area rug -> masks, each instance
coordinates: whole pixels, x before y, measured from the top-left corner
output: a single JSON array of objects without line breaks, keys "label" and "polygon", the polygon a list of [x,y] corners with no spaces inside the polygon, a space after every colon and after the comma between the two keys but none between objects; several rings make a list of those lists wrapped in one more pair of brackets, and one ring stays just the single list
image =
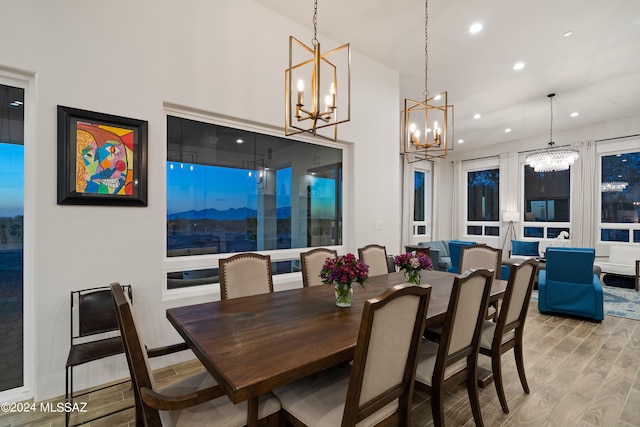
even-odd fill
[{"label": "area rug", "polygon": [[[604,313],[607,315],[632,319],[636,320],[640,320],[640,291],[628,289],[607,286],[603,286]],[[531,298],[534,301],[538,301],[538,290],[533,290]]]}]

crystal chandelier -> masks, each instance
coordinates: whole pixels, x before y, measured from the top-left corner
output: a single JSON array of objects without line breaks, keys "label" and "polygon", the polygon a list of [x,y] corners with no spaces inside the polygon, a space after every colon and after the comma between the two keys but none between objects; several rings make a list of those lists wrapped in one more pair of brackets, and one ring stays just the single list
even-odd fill
[{"label": "crystal chandelier", "polygon": [[422,160],[430,160],[436,158],[445,158],[448,150],[453,150],[453,106],[448,103],[448,95],[446,91],[430,96],[428,89],[428,0],[425,3],[425,74],[424,101],[405,99],[402,114],[401,145],[400,153],[405,156],[409,163]]},{"label": "crystal chandelier", "polygon": [[555,94],[553,93],[548,95],[550,102],[551,119],[550,122],[550,141],[546,149],[532,153],[526,157],[526,161],[529,166],[533,168],[535,172],[548,172],[568,170],[578,157],[578,151],[566,148],[555,148],[552,135],[553,117],[553,107],[552,100]]},{"label": "crystal chandelier", "polygon": [[[291,35],[289,41],[289,66],[285,71],[285,107],[286,111],[285,132],[287,136],[306,132],[318,136],[337,141],[337,125],[350,121],[350,45],[346,44],[323,54],[320,49],[320,44],[317,39],[317,0],[315,0],[313,17],[314,35],[311,48],[307,46]],[[308,92],[309,98],[305,100],[305,87]],[[321,102],[321,94],[324,94],[324,106]],[[295,81],[297,91],[292,90]],[[321,76],[327,76],[326,80],[321,80]],[[338,93],[347,94],[342,97]]]}]

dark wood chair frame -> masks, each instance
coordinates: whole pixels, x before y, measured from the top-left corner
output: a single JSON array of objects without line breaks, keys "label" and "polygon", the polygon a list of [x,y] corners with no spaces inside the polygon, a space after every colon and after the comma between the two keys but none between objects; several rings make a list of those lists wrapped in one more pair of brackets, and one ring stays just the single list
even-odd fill
[{"label": "dark wood chair frame", "polygon": [[[73,371],[75,367],[124,352],[121,336],[104,336],[110,333],[119,331],[115,309],[109,285],[73,291],[70,294],[70,348],[65,366],[65,402],[73,405],[73,399],[97,391],[123,384],[125,381],[76,394],[73,390]],[[131,408],[131,405],[111,412],[84,422],[93,421]],[[71,412],[65,412],[65,425],[69,427],[71,420]],[[132,294],[130,285],[123,285],[124,290],[132,301]]]},{"label": "dark wood chair frame", "polygon": [[368,249],[380,249],[385,252],[384,253],[384,257],[385,261],[387,264],[387,272],[390,273],[394,271],[390,271],[391,266],[390,266],[388,262],[388,258],[385,246],[375,244],[371,244],[358,249],[358,255],[359,259],[366,263],[364,260],[365,253],[366,253]]},{"label": "dark wood chair frame", "polygon": [[[443,402],[444,392],[465,381],[472,410],[473,417],[477,426],[483,426],[478,393],[477,374],[477,366],[479,346],[482,328],[493,279],[493,272],[486,269],[471,269],[462,275],[455,278],[437,353],[431,386],[416,380],[416,388],[425,392],[431,396],[431,404],[434,426],[444,426],[444,411]],[[450,355],[449,350],[454,323],[457,318],[457,313],[462,287],[470,280],[477,276],[483,276],[485,280],[480,309],[475,324],[471,344]],[[466,358],[466,367],[445,380],[445,372],[446,368]]]},{"label": "dark wood chair frame", "polygon": [[271,259],[270,255],[264,255],[248,252],[246,253],[242,253],[223,259],[219,259],[219,276],[221,297],[222,301],[228,299],[228,284],[226,280],[226,275],[225,270],[227,265],[239,260],[247,258],[251,258],[263,261],[266,265],[268,276],[268,282],[269,292],[274,292],[271,264]]},{"label": "dark wood chair frame", "polygon": [[[185,343],[180,343],[153,349],[147,349],[142,344],[135,326],[130,304],[117,283],[113,283],[111,287],[121,333],[123,337],[123,342],[131,377],[134,394],[136,413],[136,425],[150,427],[162,427],[159,410],[181,410],[221,397],[226,396],[221,387],[217,385],[178,396],[167,396],[153,390],[151,380],[152,372],[148,371],[144,358],[144,352],[151,358],[190,349]],[[263,420],[266,426],[278,426],[278,412]]]},{"label": "dark wood chair frame", "polygon": [[307,258],[316,254],[321,253],[325,253],[327,258],[337,258],[338,255],[336,250],[334,250],[323,248],[317,248],[300,254],[301,266],[303,283],[303,287],[309,287],[310,279],[309,274],[312,274],[308,271],[307,264]]},{"label": "dark wood chair frame", "polygon": [[[528,307],[538,268],[538,262],[534,259],[527,259],[519,263],[511,265],[509,279],[498,316],[491,348],[487,349],[480,347],[479,353],[491,357],[492,367],[492,376],[502,409],[504,413],[510,413],[507,403],[502,380],[501,355],[513,348],[518,373],[523,389],[527,394],[530,392],[526,377],[523,358],[523,337],[524,327],[527,315]],[[526,292],[522,306],[518,307],[519,313],[515,320],[507,324],[508,307],[510,307],[514,292],[517,276],[521,274],[522,268],[528,265],[532,267],[531,274],[528,280]],[[503,335],[512,330],[514,331],[514,337],[503,343]],[[480,387],[485,387],[489,381],[480,382]]]},{"label": "dark wood chair frame", "polygon": [[[432,288],[402,284],[389,289],[379,296],[365,302],[353,362],[341,427],[354,427],[361,421],[395,400],[399,399],[398,410],[385,419],[376,424],[377,427],[396,426],[411,426],[411,405],[415,381],[416,370],[422,335],[425,326],[427,310]],[[360,398],[366,366],[372,328],[375,316],[375,312],[393,300],[408,295],[418,295],[420,299],[413,330],[410,347],[401,384],[394,386],[382,394],[375,397],[363,405],[358,404]],[[283,409],[281,420],[283,425],[288,422],[295,427],[306,427],[303,423]]]}]

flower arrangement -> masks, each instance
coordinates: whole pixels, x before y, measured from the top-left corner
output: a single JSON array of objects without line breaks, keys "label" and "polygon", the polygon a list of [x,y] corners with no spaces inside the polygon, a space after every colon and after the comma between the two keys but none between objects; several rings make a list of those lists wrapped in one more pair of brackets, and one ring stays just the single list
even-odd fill
[{"label": "flower arrangement", "polygon": [[424,269],[429,270],[433,269],[433,264],[430,258],[422,252],[413,251],[413,252],[401,254],[394,257],[394,265],[398,266],[403,272],[408,282],[416,285],[420,285],[420,272]]},{"label": "flower arrangement", "polygon": [[335,259],[331,258],[327,258],[320,273],[320,277],[323,283],[329,285],[333,284],[335,287],[336,305],[346,307],[351,305],[351,296],[352,292],[351,283],[356,282],[363,286],[368,277],[368,265],[359,260],[353,254],[349,253]]}]

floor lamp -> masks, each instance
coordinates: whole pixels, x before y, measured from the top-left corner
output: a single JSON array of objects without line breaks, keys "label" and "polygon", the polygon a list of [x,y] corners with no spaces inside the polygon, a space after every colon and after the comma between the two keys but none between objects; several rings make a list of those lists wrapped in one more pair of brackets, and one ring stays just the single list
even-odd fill
[{"label": "floor lamp", "polygon": [[502,248],[503,253],[508,240],[515,239],[516,236],[514,222],[519,222],[520,218],[519,212],[515,211],[503,211],[502,218],[502,222],[509,222],[508,226],[507,231],[505,235],[505,239]]}]

